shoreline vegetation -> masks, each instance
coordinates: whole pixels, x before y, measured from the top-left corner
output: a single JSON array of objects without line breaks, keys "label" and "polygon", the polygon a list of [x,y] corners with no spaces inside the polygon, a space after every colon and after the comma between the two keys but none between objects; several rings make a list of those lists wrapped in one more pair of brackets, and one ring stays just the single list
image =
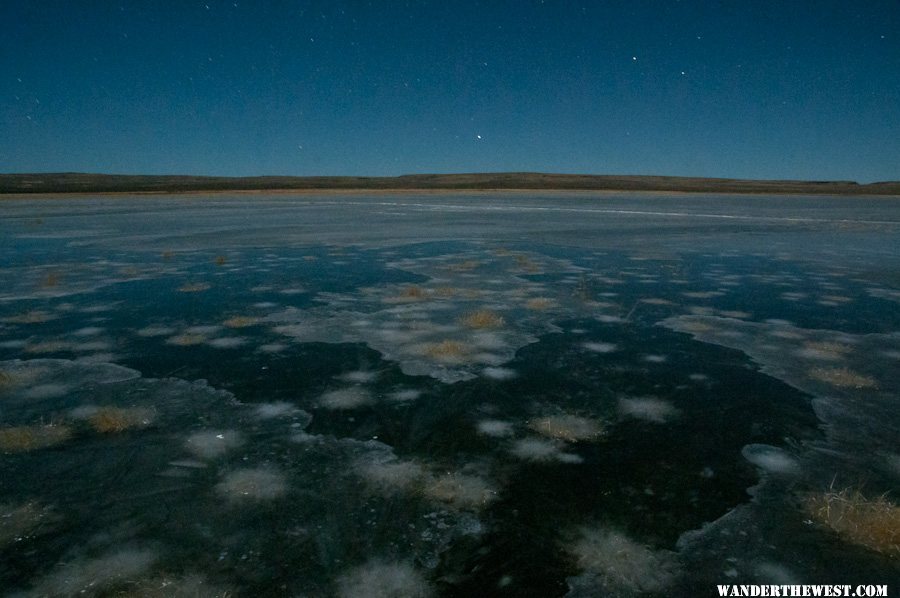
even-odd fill
[{"label": "shoreline vegetation", "polygon": [[116,175],[81,173],[36,173],[32,174],[0,174],[0,195],[147,193],[158,194],[228,192],[407,192],[511,191],[625,191],[705,193],[790,194],[819,195],[900,195],[900,180],[862,184],[851,181],[750,180],[740,179],[652,176],[527,173],[421,174],[392,177],[320,176],[303,177],[281,176],[228,177],[171,175]]}]

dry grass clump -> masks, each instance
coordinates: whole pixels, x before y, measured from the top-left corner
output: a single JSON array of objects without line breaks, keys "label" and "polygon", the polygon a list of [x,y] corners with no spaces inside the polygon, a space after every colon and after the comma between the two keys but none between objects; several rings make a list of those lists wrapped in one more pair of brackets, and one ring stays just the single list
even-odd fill
[{"label": "dry grass clump", "polygon": [[804,344],[804,348],[815,351],[830,354],[837,356],[842,356],[851,351],[850,347],[841,343],[830,341],[810,341]]},{"label": "dry grass clump", "polygon": [[53,353],[67,351],[71,348],[71,344],[60,340],[47,340],[49,341],[44,341],[27,344],[23,349],[25,353],[34,354],[38,354]]},{"label": "dry grass clump", "polygon": [[538,297],[527,300],[525,304],[526,308],[537,311],[541,311],[546,310],[551,308],[555,305],[555,301],[552,299],[544,297]]},{"label": "dry grass clump", "polygon": [[141,275],[142,271],[141,269],[135,266],[128,266],[119,268],[118,272],[120,276],[127,278],[132,278],[137,277]]},{"label": "dry grass clump", "polygon": [[460,319],[460,323],[467,327],[476,329],[493,328],[502,327],[505,323],[504,318],[495,312],[487,309],[475,310],[464,315]]},{"label": "dry grass clump", "polygon": [[400,296],[408,298],[423,299],[427,297],[427,291],[421,287],[415,286],[407,286],[401,291]]},{"label": "dry grass clump", "polygon": [[858,373],[846,368],[825,368],[819,367],[811,369],[808,375],[814,379],[831,385],[840,388],[849,388],[860,389],[877,388],[878,385],[875,379]]},{"label": "dry grass clump", "polygon": [[470,352],[468,346],[458,341],[450,340],[445,340],[437,343],[430,343],[425,345],[424,352],[425,356],[437,361],[449,363],[455,363],[464,359]]},{"label": "dry grass clump", "polygon": [[201,282],[196,283],[187,283],[178,288],[178,291],[183,292],[189,293],[206,291],[212,287],[209,283]]},{"label": "dry grass clump", "polygon": [[515,260],[518,267],[530,273],[535,273],[540,271],[540,266],[528,257],[523,255],[516,255]]},{"label": "dry grass clump", "polygon": [[804,344],[802,349],[797,352],[800,356],[812,359],[828,361],[839,361],[845,358],[851,350],[848,346],[836,342],[820,341],[809,341]]},{"label": "dry grass clump", "polygon": [[61,279],[61,275],[57,272],[49,272],[42,280],[40,284],[40,288],[54,288],[59,286]]},{"label": "dry grass clump", "polygon": [[896,558],[900,557],[900,507],[892,503],[884,495],[874,499],[867,499],[857,490],[848,489],[839,492],[832,490],[807,497],[805,507],[811,517],[830,528],[848,541],[886,555]]},{"label": "dry grass clump", "polygon": [[766,333],[770,336],[775,338],[791,340],[802,340],[805,338],[803,334],[792,330],[780,329],[771,329]]},{"label": "dry grass clump", "polygon": [[386,302],[392,302],[396,303],[422,301],[428,299],[428,291],[421,287],[413,285],[403,287],[397,295],[385,299]]},{"label": "dry grass clump", "polygon": [[469,272],[477,268],[481,265],[481,262],[477,260],[467,260],[454,264],[449,265],[448,269],[455,272]]},{"label": "dry grass clump", "polygon": [[10,374],[1,370],[0,371],[0,392],[3,392],[15,386],[15,382],[14,377]]},{"label": "dry grass clump", "polygon": [[19,426],[0,429],[0,451],[7,453],[27,452],[53,446],[62,443],[71,437],[72,432],[69,426],[53,424],[46,425]]},{"label": "dry grass clump", "polygon": [[248,316],[236,316],[226,319],[223,323],[224,326],[230,328],[243,328],[253,326],[259,324],[259,318]]},{"label": "dry grass clump", "polygon": [[104,434],[120,433],[131,429],[147,427],[155,420],[155,413],[152,409],[136,407],[132,408],[106,407],[99,407],[87,416],[87,422],[96,432]]},{"label": "dry grass clump", "polygon": [[546,437],[572,442],[596,440],[605,434],[605,428],[599,420],[591,419],[567,414],[543,417],[534,420],[528,425],[531,429]]},{"label": "dry grass clump", "polygon": [[715,329],[712,325],[704,322],[693,320],[679,322],[679,330],[681,330],[690,333],[704,333],[712,331]]},{"label": "dry grass clump", "polygon": [[165,343],[178,346],[192,346],[202,344],[208,340],[206,336],[199,334],[193,334],[188,333],[179,335],[168,338]]}]

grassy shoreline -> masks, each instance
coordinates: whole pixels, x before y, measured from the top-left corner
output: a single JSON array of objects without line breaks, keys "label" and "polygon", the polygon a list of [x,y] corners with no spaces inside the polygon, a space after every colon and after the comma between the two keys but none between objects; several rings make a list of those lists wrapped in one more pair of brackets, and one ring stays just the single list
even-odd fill
[{"label": "grassy shoreline", "polygon": [[401,193],[522,192],[622,192],[834,195],[870,195],[900,196],[900,182],[861,184],[850,181],[781,181],[645,176],[579,175],[528,173],[413,175],[394,177],[211,177],[168,175],[114,175],[71,173],[42,173],[38,174],[0,174],[0,197],[11,197],[53,195],[184,194],[239,193],[244,194]]}]

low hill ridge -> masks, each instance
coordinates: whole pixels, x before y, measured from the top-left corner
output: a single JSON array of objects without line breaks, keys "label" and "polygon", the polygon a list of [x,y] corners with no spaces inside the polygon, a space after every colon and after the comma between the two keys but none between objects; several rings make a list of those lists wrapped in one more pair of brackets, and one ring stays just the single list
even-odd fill
[{"label": "low hill ridge", "polygon": [[523,172],[502,172],[498,173],[416,174],[391,177],[341,176],[312,176],[306,177],[278,176],[228,177],[180,175],[116,175],[81,173],[44,173],[0,174],[0,193],[69,193],[151,192],[163,193],[221,191],[312,190],[474,190],[517,189],[546,190],[587,190],[736,193],[779,193],[861,195],[865,194],[900,195],[900,181],[859,184],[853,181],[751,180],[739,179],[662,176],[558,174]]}]

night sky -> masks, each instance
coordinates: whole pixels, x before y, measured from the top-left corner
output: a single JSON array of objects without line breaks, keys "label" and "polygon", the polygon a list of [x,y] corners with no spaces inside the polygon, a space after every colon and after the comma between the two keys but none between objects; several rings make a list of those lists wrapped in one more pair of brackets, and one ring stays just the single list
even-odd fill
[{"label": "night sky", "polygon": [[548,0],[424,1],[144,1],[0,0],[0,172],[73,171],[117,173],[244,175],[396,175],[405,173],[511,171],[857,180],[861,182],[900,179],[900,0],[621,1],[569,2]]}]

